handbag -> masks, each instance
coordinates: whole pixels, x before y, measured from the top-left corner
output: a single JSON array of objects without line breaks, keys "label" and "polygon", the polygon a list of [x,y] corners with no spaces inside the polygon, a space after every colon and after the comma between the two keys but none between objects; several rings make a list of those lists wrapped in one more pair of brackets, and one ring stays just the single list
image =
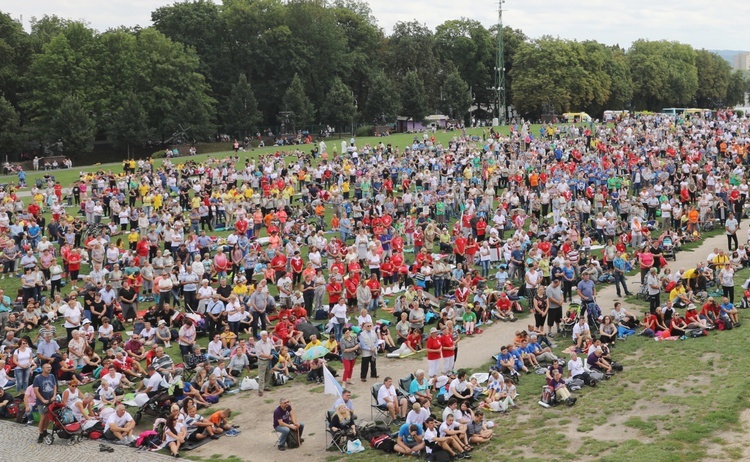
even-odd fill
[{"label": "handbag", "polygon": [[346,453],[348,454],[352,454],[361,452],[365,450],[365,449],[360,440],[356,439],[357,440],[349,440],[347,443],[347,448]]},{"label": "handbag", "polygon": [[259,386],[258,381],[249,377],[244,377],[240,385],[239,389],[242,391],[255,390],[259,390]]}]

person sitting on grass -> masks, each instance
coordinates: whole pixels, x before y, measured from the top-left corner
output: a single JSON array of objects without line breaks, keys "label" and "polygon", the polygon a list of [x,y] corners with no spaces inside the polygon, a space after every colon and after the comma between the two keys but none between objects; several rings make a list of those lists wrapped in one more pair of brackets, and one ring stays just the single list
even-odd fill
[{"label": "person sitting on grass", "polygon": [[587,322],[585,317],[581,316],[578,321],[573,328],[572,337],[573,341],[578,349],[582,348],[585,341],[591,340],[591,333]]},{"label": "person sitting on grass", "polygon": [[527,351],[532,352],[536,357],[537,362],[554,362],[558,360],[558,357],[552,353],[551,347],[543,347],[539,344],[537,340],[538,338],[537,334],[530,334],[529,341]]},{"label": "person sitting on grass", "polygon": [[492,314],[502,321],[509,322],[507,321],[514,322],[517,320],[516,319],[513,313],[512,307],[514,302],[509,299],[507,293],[503,291],[504,292],[500,292],[495,305],[496,309],[492,311]]},{"label": "person sitting on grass", "polygon": [[208,377],[208,381],[204,382],[203,386],[201,388],[201,394],[204,400],[210,403],[216,403],[219,401],[219,397],[224,393],[224,389],[215,375],[211,374]]},{"label": "person sitting on grass", "polygon": [[670,332],[672,336],[681,337],[685,335],[685,331],[688,327],[687,322],[686,324],[685,319],[680,316],[676,311],[672,318],[670,325]]},{"label": "person sitting on grass", "polygon": [[462,316],[463,322],[463,327],[466,334],[470,336],[474,335],[474,331],[476,327],[477,320],[477,316],[474,310],[466,310]]},{"label": "person sitting on grass", "polygon": [[535,348],[529,346],[529,343],[527,339],[522,339],[521,345],[518,349],[521,353],[521,357],[525,364],[532,368],[536,369],[540,367],[540,365],[534,353],[535,352]]},{"label": "person sitting on grass", "polygon": [[603,357],[603,351],[601,348],[597,348],[587,356],[587,361],[589,368],[598,370],[602,372],[606,375],[613,375],[612,365]]},{"label": "person sitting on grass", "polygon": [[513,345],[502,346],[500,353],[497,358],[497,368],[503,373],[508,373],[521,371],[528,372],[522,361],[518,359],[511,353],[510,348],[513,348]]},{"label": "person sitting on grass", "polygon": [[410,424],[404,423],[399,430],[394,451],[400,454],[407,455],[417,455],[421,450],[425,448],[425,444],[423,440],[423,431],[421,426],[414,424]]},{"label": "person sitting on grass", "polygon": [[456,438],[462,446],[462,451],[466,453],[474,449],[469,445],[467,433],[467,428],[465,425],[461,425],[455,420],[455,416],[452,414],[447,414],[443,422],[439,428],[439,436],[442,437],[450,436]]},{"label": "person sitting on grass", "polygon": [[420,332],[418,328],[414,328],[408,336],[406,341],[402,343],[400,347],[387,354],[386,357],[391,358],[397,358],[407,356],[417,351],[421,350],[421,343],[422,337]]},{"label": "person sitting on grass", "polygon": [[570,392],[567,387],[564,379],[560,371],[556,370],[553,375],[553,379],[549,381],[549,386],[553,388],[555,391],[556,398],[561,402],[565,402],[568,406],[572,406],[576,403],[576,398],[571,396]]},{"label": "person sitting on grass", "polygon": [[613,319],[609,316],[604,316],[603,322],[601,323],[599,331],[601,342],[610,344],[615,345],[615,340],[618,336],[618,330],[617,326],[613,323]]},{"label": "person sitting on grass", "polygon": [[723,319],[728,320],[733,323],[736,327],[739,323],[738,315],[738,311],[730,301],[728,297],[722,297],[722,303],[720,306],[720,315]]},{"label": "person sitting on grass", "polygon": [[201,415],[197,413],[197,407],[193,405],[188,407],[187,417],[184,420],[187,430],[187,441],[200,441],[206,438],[214,439],[218,439],[223,430],[212,423]]},{"label": "person sitting on grass", "polygon": [[227,408],[222,410],[214,412],[209,418],[209,421],[214,425],[214,429],[217,434],[223,432],[230,430],[231,426],[228,420],[231,415],[231,409]]},{"label": "person sitting on grass", "polygon": [[164,440],[170,450],[172,456],[176,457],[180,457],[179,451],[180,447],[184,444],[187,438],[187,430],[183,421],[175,414],[171,414],[167,418],[164,430]]},{"label": "person sitting on grass", "polygon": [[[469,454],[463,451],[464,446],[457,438],[451,435],[440,436],[437,428],[437,420],[433,417],[429,417],[425,422],[426,429],[424,432],[425,449],[428,456],[444,451],[447,452],[451,460],[470,458]],[[431,460],[440,460],[434,458]]]},{"label": "person sitting on grass", "polygon": [[116,408],[114,413],[111,414],[106,423],[103,434],[104,438],[110,441],[119,442],[122,444],[129,444],[130,442],[135,440],[133,433],[136,423],[132,416],[127,412],[125,407],[123,404],[119,404]]},{"label": "person sitting on grass", "polygon": [[685,321],[688,329],[713,329],[713,324],[705,317],[700,315],[696,312],[697,308],[694,304],[690,304],[686,309],[685,317]]},{"label": "person sitting on grass", "polygon": [[473,413],[471,422],[467,424],[467,433],[470,444],[483,444],[489,442],[492,437],[494,432],[489,428],[486,427],[484,419],[484,413],[482,410],[478,410]]}]

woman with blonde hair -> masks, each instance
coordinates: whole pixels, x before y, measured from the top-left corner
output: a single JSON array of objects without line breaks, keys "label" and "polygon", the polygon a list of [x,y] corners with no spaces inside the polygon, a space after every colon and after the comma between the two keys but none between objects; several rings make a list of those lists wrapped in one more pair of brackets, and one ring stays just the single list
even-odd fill
[{"label": "woman with blonde hair", "polygon": [[340,432],[348,438],[351,439],[356,439],[357,433],[358,431],[356,427],[355,420],[356,418],[349,408],[343,403],[336,407],[336,412],[331,416],[330,427],[333,432]]}]

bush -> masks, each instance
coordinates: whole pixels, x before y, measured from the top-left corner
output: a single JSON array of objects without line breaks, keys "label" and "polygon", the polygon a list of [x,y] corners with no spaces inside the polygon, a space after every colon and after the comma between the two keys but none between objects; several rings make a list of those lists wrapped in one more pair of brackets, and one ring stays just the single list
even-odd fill
[{"label": "bush", "polygon": [[741,110],[738,110],[734,113],[740,118],[741,118],[745,115],[745,111]]},{"label": "bush", "polygon": [[355,131],[355,136],[358,137],[370,137],[375,136],[375,127],[371,125],[363,125],[358,127]]}]

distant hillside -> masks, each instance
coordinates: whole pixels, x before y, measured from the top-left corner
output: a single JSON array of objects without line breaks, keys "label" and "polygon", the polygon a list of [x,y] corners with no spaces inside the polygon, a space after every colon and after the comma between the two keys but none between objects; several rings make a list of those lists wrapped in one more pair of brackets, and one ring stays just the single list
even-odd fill
[{"label": "distant hillside", "polygon": [[708,50],[717,54],[726,60],[730,63],[730,65],[734,66],[734,56],[740,53],[747,52],[740,50]]}]

